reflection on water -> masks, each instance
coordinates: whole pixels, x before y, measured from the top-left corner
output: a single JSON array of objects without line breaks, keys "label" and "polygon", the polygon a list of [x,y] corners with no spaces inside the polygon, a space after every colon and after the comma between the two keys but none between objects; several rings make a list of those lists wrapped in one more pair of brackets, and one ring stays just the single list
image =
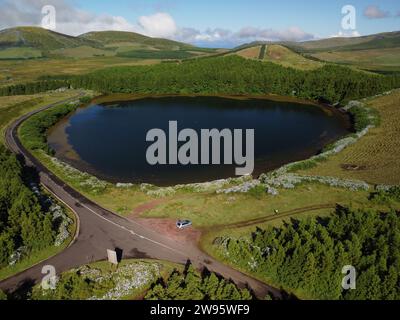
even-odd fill
[{"label": "reflection on water", "polygon": [[146,151],[150,143],[146,142],[146,134],[150,129],[159,128],[168,133],[168,121],[178,121],[179,129],[191,128],[200,133],[200,129],[255,129],[255,171],[256,175],[286,163],[306,158],[317,153],[327,144],[348,133],[345,119],[336,112],[319,107],[291,102],[287,102],[258,99],[243,100],[213,97],[163,97],[95,105],[79,110],[51,130],[48,139],[50,146],[55,149],[57,157],[82,170],[87,171],[101,178],[114,182],[145,182],[160,185],[170,185],[180,183],[199,182],[234,176],[235,165],[173,166],[150,166],[146,160]]}]

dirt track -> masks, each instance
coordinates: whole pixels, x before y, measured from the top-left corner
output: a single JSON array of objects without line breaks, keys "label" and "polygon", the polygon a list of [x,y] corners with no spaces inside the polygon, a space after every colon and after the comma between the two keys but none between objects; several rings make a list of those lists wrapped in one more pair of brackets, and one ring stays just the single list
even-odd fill
[{"label": "dirt track", "polygon": [[302,213],[315,211],[323,209],[332,209],[336,208],[337,204],[320,204],[322,205],[317,205],[300,208],[295,209],[287,211],[271,216],[264,217],[237,223],[230,224],[221,226],[216,226],[207,229],[214,231],[226,229],[238,228],[251,227],[249,226],[257,225],[268,222],[281,219],[286,217],[290,217]]}]

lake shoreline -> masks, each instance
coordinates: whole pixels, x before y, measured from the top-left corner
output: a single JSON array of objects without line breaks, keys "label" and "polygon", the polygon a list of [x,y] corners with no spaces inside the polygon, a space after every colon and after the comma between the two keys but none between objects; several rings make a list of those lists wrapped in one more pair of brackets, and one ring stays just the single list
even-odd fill
[{"label": "lake shoreline", "polygon": [[[137,185],[144,183],[149,183],[162,187],[173,186],[179,184],[202,183],[216,180],[217,179],[225,179],[233,177],[233,175],[223,175],[216,177],[206,177],[203,179],[191,179],[190,174],[187,179],[176,181],[170,183],[154,180],[150,181],[137,179],[122,179],[105,174],[94,168],[88,163],[82,160],[73,147],[68,141],[68,137],[66,130],[69,124],[69,119],[76,113],[74,113],[64,118],[54,126],[48,130],[47,138],[52,137],[48,142],[51,147],[57,147],[57,151],[55,157],[83,172],[86,172],[104,181],[111,183],[131,183]],[[146,99],[172,98],[176,97],[183,98],[216,98],[238,100],[242,101],[255,99],[260,100],[266,100],[272,102],[284,102],[299,104],[312,107],[317,107],[329,116],[333,116],[340,120],[347,133],[350,134],[353,130],[353,126],[349,115],[335,107],[325,104],[296,99],[292,97],[285,97],[273,95],[264,96],[252,96],[198,95],[146,95],[118,94],[116,95],[106,95],[98,97],[92,100],[90,104],[78,110],[83,110],[91,106],[98,104],[106,106]],[[289,163],[307,159],[312,156],[319,154],[323,150],[323,146],[336,142],[344,136],[344,134],[333,139],[325,138],[320,138],[319,143],[322,147],[318,148],[312,146],[303,150],[290,158],[288,161],[279,161],[268,159],[266,164],[261,164],[262,159],[256,159],[257,167],[253,174],[256,178],[263,173],[269,172]],[[54,137],[58,138],[57,145],[54,142]]]}]

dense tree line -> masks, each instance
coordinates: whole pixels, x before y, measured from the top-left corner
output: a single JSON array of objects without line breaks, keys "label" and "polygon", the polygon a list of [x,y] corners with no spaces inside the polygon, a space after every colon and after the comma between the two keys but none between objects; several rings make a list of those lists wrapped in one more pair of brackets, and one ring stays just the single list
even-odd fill
[{"label": "dense tree line", "polygon": [[246,59],[236,56],[228,56],[203,59],[199,58],[177,63],[166,63],[150,66],[140,66],[107,68],[84,75],[67,77],[61,76],[41,78],[39,82],[0,88],[0,95],[22,94],[35,93],[67,86],[90,89],[106,93],[170,94],[228,94],[232,95],[261,94],[275,94],[287,96],[294,96],[314,100],[322,100],[334,103],[352,99],[357,99],[381,93],[400,86],[400,75],[380,75],[358,71],[349,68],[336,65],[328,65],[312,71],[303,71],[284,67],[273,63]]},{"label": "dense tree line", "polygon": [[[290,222],[279,228],[271,227],[265,230],[257,230],[250,239],[218,239],[218,244],[226,258],[236,265],[267,280],[291,290],[304,297],[319,299],[390,299],[400,299],[400,217],[398,213],[392,212],[385,214],[365,210],[353,211],[347,208],[338,208],[335,214],[327,218],[313,218]],[[356,290],[343,290],[342,285],[342,268],[347,265],[355,266],[357,274]]]},{"label": "dense tree line", "polygon": [[105,280],[100,284],[93,281],[78,272],[74,272],[70,273],[66,273],[59,277],[55,290],[44,290],[40,287],[34,287],[29,297],[33,300],[86,300],[94,296],[100,292],[104,292],[104,289],[112,286],[113,284],[111,280]]},{"label": "dense tree line", "polygon": [[44,92],[61,88],[69,85],[66,80],[53,80],[47,79],[49,80],[44,80],[22,84],[11,85],[11,86],[0,87],[0,96],[26,95],[34,94]]},{"label": "dense tree line", "polygon": [[[184,272],[175,271],[171,272],[166,282],[161,279],[155,279],[151,287],[147,292],[144,299],[149,300],[249,300],[253,298],[247,289],[242,290],[237,288],[234,284],[218,277],[212,273],[208,275],[202,275],[194,269],[192,265],[188,265]],[[115,279],[111,278],[102,279],[101,281],[95,281],[86,274],[78,271],[62,274],[59,278],[55,290],[43,290],[39,287],[34,287],[30,296],[33,300],[86,300],[98,296],[102,296],[111,290],[116,286]]]},{"label": "dense tree line", "polygon": [[1,289],[0,292],[0,301],[3,300],[7,300],[8,297],[7,296]]},{"label": "dense tree line", "polygon": [[[31,150],[43,150],[50,154],[53,152],[48,145],[47,140],[46,133],[48,129],[54,125],[61,119],[70,113],[78,108],[78,104],[67,104],[52,108],[37,114],[29,118],[20,129],[20,136],[24,143],[25,147]],[[83,100],[86,101],[84,97]]]},{"label": "dense tree line", "polygon": [[26,252],[40,250],[46,248],[54,243],[55,234],[52,221],[51,216],[43,213],[42,208],[36,196],[25,184],[23,178],[23,167],[13,154],[10,153],[4,146],[0,144],[0,267],[7,265],[11,256],[17,248],[22,246],[26,247]]},{"label": "dense tree line", "polygon": [[82,87],[108,93],[170,94],[276,94],[318,100],[326,100],[330,102],[334,102],[365,97],[384,92],[396,87],[400,87],[400,77],[376,75],[352,70],[346,67],[327,65],[314,71],[304,71],[287,68],[273,63],[250,60],[235,56],[207,59],[197,59],[176,64],[162,64],[151,66],[119,67],[106,69],[82,76],[74,77],[69,80],[73,87]]},{"label": "dense tree line", "polygon": [[371,194],[370,196],[370,200],[376,203],[381,204],[389,204],[389,205],[396,202],[400,202],[400,186],[393,186],[386,190],[380,190],[377,192]]},{"label": "dense tree line", "polygon": [[247,289],[238,289],[236,285],[221,278],[219,278],[213,273],[206,275],[202,275],[191,266],[190,264],[183,273],[175,271],[171,274],[166,282],[161,282],[152,287],[146,294],[145,299],[150,300],[249,300],[253,298]]}]

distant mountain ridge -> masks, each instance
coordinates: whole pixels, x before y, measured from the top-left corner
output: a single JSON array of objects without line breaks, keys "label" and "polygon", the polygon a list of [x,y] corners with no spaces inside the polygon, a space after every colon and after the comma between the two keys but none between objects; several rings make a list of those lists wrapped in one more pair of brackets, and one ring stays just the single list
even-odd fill
[{"label": "distant mountain ridge", "polygon": [[81,39],[86,40],[101,44],[103,46],[121,43],[133,43],[145,45],[154,46],[163,49],[170,48],[168,49],[179,48],[188,48],[186,49],[194,48],[194,46],[187,44],[171,40],[160,38],[153,38],[136,33],[132,32],[118,31],[102,31],[100,32],[91,32],[83,34],[78,37]]},{"label": "distant mountain ridge", "polygon": [[[0,31],[0,60],[18,60],[52,58],[62,58],[79,59],[103,57],[111,64],[115,61],[152,63],[182,61],[188,59],[204,58],[234,54],[244,57],[268,61],[299,69],[311,69],[321,66],[321,63],[331,63],[354,66],[364,70],[376,70],[380,72],[395,71],[400,71],[400,31],[390,32],[351,38],[333,38],[301,42],[272,42],[258,41],[241,45],[230,50],[200,48],[189,44],[167,39],[149,37],[138,33],[121,31],[109,31],[89,32],[75,37],[51,31],[37,27],[17,27]],[[261,49],[263,53],[264,59],[260,59]]]},{"label": "distant mountain ridge", "polygon": [[[82,46],[97,48],[135,47],[144,49],[167,50],[186,50],[195,49],[196,47],[192,45],[167,39],[149,37],[138,33],[121,31],[108,31],[90,32],[75,37],[37,27],[17,27],[1,30],[0,33],[0,49],[6,49],[12,47],[25,47],[34,48],[46,52],[61,49],[76,48]],[[262,41],[257,41],[236,47],[231,51],[236,51],[260,45],[269,44],[277,44],[286,46],[296,51],[307,52],[314,52],[330,50],[338,51],[351,50],[360,50],[390,48],[395,48],[400,47],[400,31],[396,31],[358,37],[344,38],[339,37],[302,42]]]},{"label": "distant mountain ridge", "polygon": [[[183,50],[186,51],[196,51],[200,53],[202,50],[192,45],[171,40],[158,38],[153,38],[143,35],[131,32],[113,31],[89,32],[76,37],[67,35],[37,27],[18,27],[0,30],[0,49],[5,55],[8,51],[17,58],[33,58],[46,56],[51,57],[61,56],[66,57],[74,57],[111,56],[137,56],[138,51],[145,52],[144,55],[158,51],[157,56],[162,56],[175,57],[174,52]],[[178,56],[192,56],[192,53],[181,54],[181,52]]]},{"label": "distant mountain ridge", "polygon": [[15,28],[0,30],[0,48],[19,47],[28,47],[46,51],[54,50],[64,48],[71,48],[85,45],[92,46],[97,46],[95,42],[85,39],[66,35],[59,33],[36,27],[19,27]]},{"label": "distant mountain ridge", "polygon": [[400,47],[400,31],[396,31],[392,32],[388,32],[358,37],[335,37],[324,39],[301,42],[275,41],[256,41],[240,45],[232,50],[239,50],[255,46],[267,44],[274,44],[283,45],[296,50],[297,51],[311,52],[331,50],[365,50],[372,49],[395,48]]},{"label": "distant mountain ridge", "polygon": [[324,51],[329,50],[338,51],[361,50],[379,49],[390,48],[396,48],[400,47],[400,31],[396,31],[394,32],[389,32],[370,35],[358,37],[337,37],[326,39],[296,43],[290,42],[285,44],[291,47],[300,48],[306,51]]}]

